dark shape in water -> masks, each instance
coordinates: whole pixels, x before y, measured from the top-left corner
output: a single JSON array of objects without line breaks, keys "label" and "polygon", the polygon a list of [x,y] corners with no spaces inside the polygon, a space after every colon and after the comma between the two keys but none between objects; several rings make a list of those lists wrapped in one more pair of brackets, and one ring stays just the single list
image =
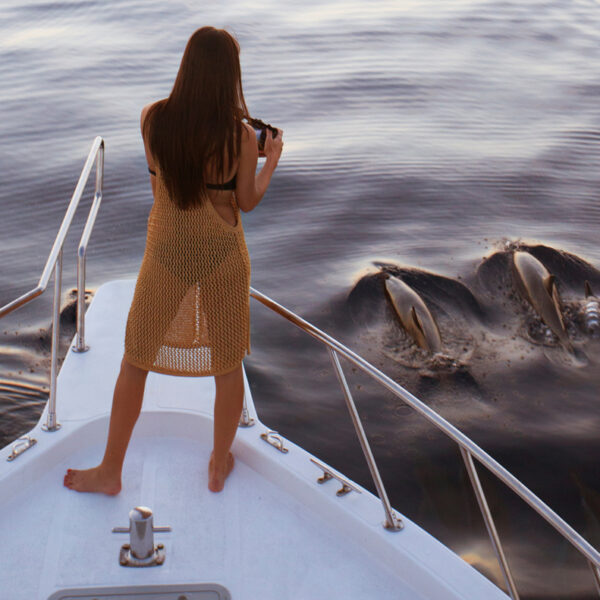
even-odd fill
[{"label": "dark shape in water", "polygon": [[559,288],[563,294],[567,291],[579,296],[581,288],[581,282],[587,280],[592,286],[600,288],[600,271],[593,266],[577,256],[561,250],[557,250],[543,245],[529,245],[521,243],[513,245],[510,250],[499,251],[484,259],[477,269],[477,279],[482,286],[495,297],[502,291],[509,293],[512,288],[511,265],[512,254],[519,251],[527,252],[543,264],[549,272],[555,276]]},{"label": "dark shape in water", "polygon": [[596,287],[600,288],[600,272],[594,266],[577,256],[570,253],[543,245],[534,245],[532,246],[522,245],[521,249],[525,250],[542,262],[549,271],[555,275],[561,285],[568,287],[575,293],[579,294],[581,289],[581,282],[586,280]]},{"label": "dark shape in water", "polygon": [[355,285],[348,295],[347,302],[352,318],[360,324],[367,323],[377,319],[384,319],[387,311],[386,291],[384,281],[390,275],[400,279],[417,293],[431,310],[449,315],[453,318],[460,316],[468,320],[476,319],[481,320],[486,316],[483,308],[470,290],[463,284],[453,279],[416,269],[406,268],[387,263],[374,263],[381,271],[363,276]]}]

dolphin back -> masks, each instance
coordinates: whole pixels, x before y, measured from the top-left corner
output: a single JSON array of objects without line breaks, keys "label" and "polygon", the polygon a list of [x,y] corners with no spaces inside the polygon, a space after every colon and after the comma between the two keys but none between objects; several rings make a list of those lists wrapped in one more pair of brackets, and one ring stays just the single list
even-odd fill
[{"label": "dolphin back", "polygon": [[565,327],[560,307],[560,299],[554,276],[550,274],[542,263],[528,252],[516,251],[513,256],[513,260],[516,276],[527,299],[542,320],[561,341],[570,347],[570,343]]},{"label": "dolphin back", "polygon": [[427,306],[419,294],[399,278],[390,275],[385,281],[385,287],[395,311],[404,329],[415,342],[420,347],[431,352],[440,352],[442,345],[441,337],[437,324]]}]

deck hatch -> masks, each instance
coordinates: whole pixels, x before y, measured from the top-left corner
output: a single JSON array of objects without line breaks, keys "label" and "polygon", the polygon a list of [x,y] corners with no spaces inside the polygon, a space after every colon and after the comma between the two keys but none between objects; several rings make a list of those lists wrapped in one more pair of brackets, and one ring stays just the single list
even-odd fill
[{"label": "deck hatch", "polygon": [[151,585],[137,586],[120,586],[68,589],[61,590],[50,596],[47,600],[173,600],[231,600],[231,596],[226,587],[216,583],[199,583],[197,584]]}]

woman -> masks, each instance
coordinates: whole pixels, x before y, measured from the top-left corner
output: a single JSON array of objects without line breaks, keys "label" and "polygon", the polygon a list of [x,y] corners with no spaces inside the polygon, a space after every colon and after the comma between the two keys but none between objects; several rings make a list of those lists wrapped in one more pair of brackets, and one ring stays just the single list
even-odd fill
[{"label": "woman", "polygon": [[149,218],[146,247],[127,321],[124,354],[114,393],[107,443],[102,463],[89,470],[67,470],[63,484],[76,491],[101,492],[112,495],[120,492],[123,461],[134,425],[140,413],[148,371],[188,376],[214,375],[216,387],[214,415],[214,447],[209,462],[208,488],[215,493],[221,490],[235,460],[230,450],[243,407],[242,357],[250,352],[249,307],[250,264],[239,213],[252,210],[262,200],[283,149],[281,130],[274,138],[268,130],[264,153],[267,161],[256,176],[258,150],[255,131],[241,119],[249,117],[242,89],[238,43],[228,32],[205,26],[194,33],[188,41],[171,95],[142,109],[141,128],[154,199]]}]

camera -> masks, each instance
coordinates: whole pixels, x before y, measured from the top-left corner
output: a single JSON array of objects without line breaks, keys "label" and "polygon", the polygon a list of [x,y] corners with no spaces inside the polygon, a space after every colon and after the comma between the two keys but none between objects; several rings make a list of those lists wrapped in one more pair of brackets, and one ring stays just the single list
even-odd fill
[{"label": "camera", "polygon": [[266,123],[259,119],[253,118],[248,118],[247,121],[252,126],[255,131],[257,139],[258,147],[260,156],[264,156],[264,147],[267,133],[267,129],[271,131],[273,137],[276,137],[278,133],[278,129]]}]

